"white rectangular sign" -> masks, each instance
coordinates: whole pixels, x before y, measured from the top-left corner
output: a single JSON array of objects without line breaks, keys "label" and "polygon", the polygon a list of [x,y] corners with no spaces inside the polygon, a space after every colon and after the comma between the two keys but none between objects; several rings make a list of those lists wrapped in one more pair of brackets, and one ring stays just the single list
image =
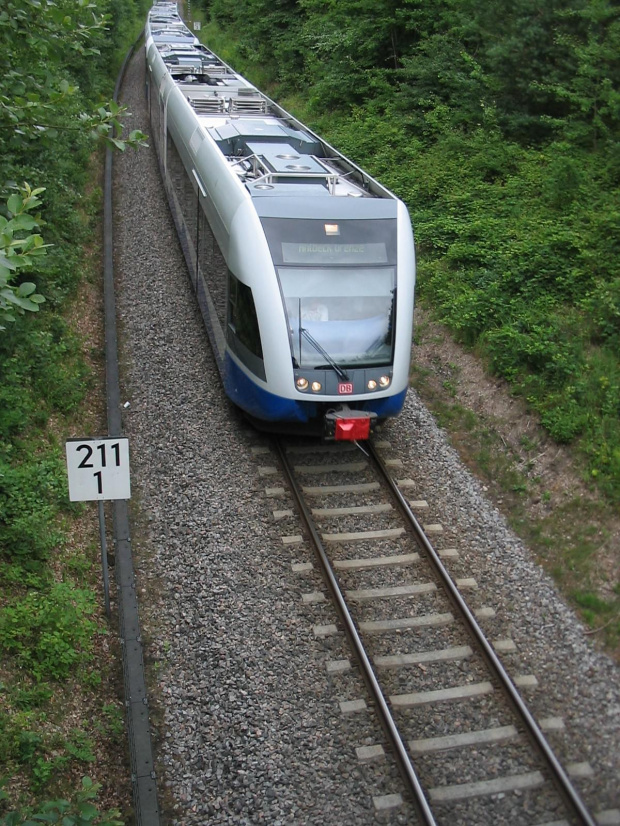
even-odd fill
[{"label": "white rectangular sign", "polygon": [[127,438],[103,438],[101,439],[73,439],[66,442],[66,451],[70,501],[79,501],[130,499],[129,447]]}]

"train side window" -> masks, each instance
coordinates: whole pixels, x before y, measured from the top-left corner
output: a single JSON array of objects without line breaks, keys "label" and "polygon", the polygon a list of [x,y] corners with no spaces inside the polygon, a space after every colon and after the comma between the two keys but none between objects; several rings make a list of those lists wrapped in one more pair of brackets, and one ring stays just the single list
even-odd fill
[{"label": "train side window", "polygon": [[151,96],[151,110],[152,136],[158,148],[161,142],[160,137],[160,133],[163,104],[161,97],[158,92],[157,88],[155,88]]},{"label": "train side window", "polygon": [[172,161],[175,188],[187,231],[194,247],[196,246],[197,210],[198,195],[191,175],[187,170],[169,131],[168,138],[169,155]]},{"label": "train side window", "polygon": [[150,112],[152,128],[152,137],[157,148],[159,145],[159,135],[160,121],[159,96],[156,87],[153,92],[155,93],[151,95],[151,105]]},{"label": "train side window", "polygon": [[198,235],[198,191],[194,189],[193,181],[187,171],[169,129],[167,135],[167,170],[178,204],[177,221],[182,221],[183,225],[180,229],[180,236],[181,244],[192,272],[195,273]]},{"label": "train side window", "polygon": [[167,153],[167,171],[175,193],[181,212],[183,209],[186,174],[182,161],[169,131],[168,132],[166,145]]},{"label": "train side window", "polygon": [[226,330],[227,314],[227,290],[228,270],[225,259],[214,236],[204,209],[204,201],[199,211],[199,229],[198,256],[200,272],[211,297],[222,330]]},{"label": "train side window", "polygon": [[228,340],[238,357],[255,373],[264,378],[264,371],[262,347],[254,300],[251,288],[239,281],[233,274],[229,272],[228,332],[229,330]]}]

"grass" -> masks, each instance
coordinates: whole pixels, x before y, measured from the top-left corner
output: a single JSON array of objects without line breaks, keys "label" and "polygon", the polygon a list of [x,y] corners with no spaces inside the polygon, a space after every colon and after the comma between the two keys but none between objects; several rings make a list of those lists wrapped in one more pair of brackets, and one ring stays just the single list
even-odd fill
[{"label": "grass", "polygon": [[[483,412],[477,413],[459,400],[459,391],[462,380],[460,366],[437,358],[420,365],[415,362],[415,347],[411,383],[472,472],[485,483],[489,495],[503,512],[513,529],[533,552],[537,560],[553,577],[562,593],[608,652],[620,659],[620,583],[612,581],[616,564],[613,550],[614,532],[617,528],[617,514],[611,505],[591,491],[579,496],[558,495],[557,480],[536,476],[536,459],[542,448],[535,430],[520,437],[515,444],[506,440],[498,423]],[[445,342],[445,332],[437,335],[434,325],[424,322],[416,332],[417,343],[439,347]],[[577,454],[573,454],[575,481],[579,483],[586,474]]]}]

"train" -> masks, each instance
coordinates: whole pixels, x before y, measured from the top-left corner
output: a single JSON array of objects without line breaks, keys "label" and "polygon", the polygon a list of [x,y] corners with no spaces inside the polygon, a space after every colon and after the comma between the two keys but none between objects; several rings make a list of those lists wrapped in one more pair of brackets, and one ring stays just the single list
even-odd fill
[{"label": "train", "polygon": [[416,273],[414,239],[408,210],[400,199],[265,95],[202,44],[182,20],[174,3],[158,2],[149,11],[145,29],[146,95],[151,131],[169,204],[226,395],[253,424],[264,431],[307,434],[329,441],[366,440],[380,424],[402,410],[409,382]]}]

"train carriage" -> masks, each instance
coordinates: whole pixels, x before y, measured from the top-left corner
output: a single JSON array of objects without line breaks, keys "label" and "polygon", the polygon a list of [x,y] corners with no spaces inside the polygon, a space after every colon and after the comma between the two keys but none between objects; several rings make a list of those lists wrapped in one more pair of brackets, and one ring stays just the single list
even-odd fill
[{"label": "train carriage", "polygon": [[376,423],[401,411],[408,384],[414,301],[415,269],[413,236],[408,212],[400,200],[249,83],[197,41],[177,19],[175,5],[161,3],[152,7],[146,29],[147,95],[155,145],[166,190],[190,274],[228,397],[263,429],[317,433],[328,439],[367,439]]}]

